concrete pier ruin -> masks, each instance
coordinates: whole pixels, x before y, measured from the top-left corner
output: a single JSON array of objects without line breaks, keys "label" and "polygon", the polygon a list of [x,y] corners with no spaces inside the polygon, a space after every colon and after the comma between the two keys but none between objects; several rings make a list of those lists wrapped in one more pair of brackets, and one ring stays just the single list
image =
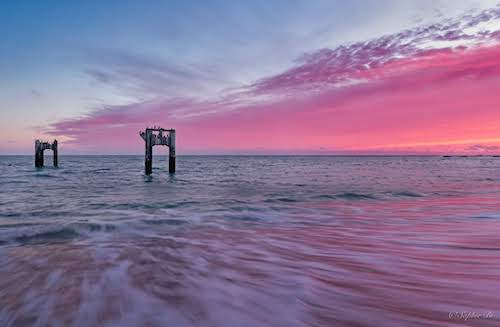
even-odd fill
[{"label": "concrete pier ruin", "polygon": [[54,167],[58,167],[58,141],[54,139],[53,143],[45,142],[36,139],[35,144],[35,167],[39,168],[44,166],[44,150],[48,149],[53,151],[53,165]]},{"label": "concrete pier ruin", "polygon": [[139,134],[145,142],[145,174],[149,176],[152,172],[153,150],[153,145],[163,145],[169,147],[169,173],[174,173],[176,168],[175,157],[175,129],[164,129],[160,127],[153,127],[151,128],[146,128],[145,131],[141,131]]}]

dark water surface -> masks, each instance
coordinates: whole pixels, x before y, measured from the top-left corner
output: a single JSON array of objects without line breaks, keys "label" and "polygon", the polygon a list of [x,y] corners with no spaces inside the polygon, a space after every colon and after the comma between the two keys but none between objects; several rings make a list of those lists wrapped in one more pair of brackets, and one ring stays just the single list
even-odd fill
[{"label": "dark water surface", "polygon": [[[500,326],[500,158],[372,157],[178,157],[178,172],[172,176],[167,173],[165,158],[157,157],[152,178],[143,175],[143,158],[111,156],[92,157],[62,156],[59,168],[34,169],[33,157],[0,157],[0,326],[391,326]],[[468,312],[483,315],[462,319],[455,313]]]}]

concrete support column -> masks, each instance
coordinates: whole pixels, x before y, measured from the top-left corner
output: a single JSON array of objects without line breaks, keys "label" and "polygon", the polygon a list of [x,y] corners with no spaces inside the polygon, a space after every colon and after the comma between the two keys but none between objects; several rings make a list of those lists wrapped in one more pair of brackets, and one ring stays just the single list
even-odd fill
[{"label": "concrete support column", "polygon": [[148,175],[152,174],[152,166],[153,146],[152,138],[153,134],[152,131],[148,129],[146,129],[145,136],[145,174]]},{"label": "concrete support column", "polygon": [[43,151],[42,144],[39,140],[36,140],[35,145],[35,167],[39,168],[42,167],[43,167],[44,163]]},{"label": "concrete support column", "polygon": [[53,165],[54,167],[58,167],[58,143],[55,139],[52,145],[53,155]]},{"label": "concrete support column", "polygon": [[175,173],[176,167],[176,153],[175,146],[175,130],[173,130],[169,132],[169,173]]}]

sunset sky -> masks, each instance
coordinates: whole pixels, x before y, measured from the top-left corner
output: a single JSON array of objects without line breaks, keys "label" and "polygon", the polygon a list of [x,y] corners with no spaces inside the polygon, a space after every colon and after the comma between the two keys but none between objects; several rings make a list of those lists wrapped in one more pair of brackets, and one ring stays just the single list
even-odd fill
[{"label": "sunset sky", "polygon": [[360,0],[342,1],[305,0],[301,1],[159,1],[3,1],[0,5],[0,27],[3,35],[0,44],[0,154],[32,154],[35,138],[59,139],[61,154],[142,154],[144,145],[138,133],[150,124],[177,129],[178,154],[438,154],[448,153],[500,154],[500,5],[495,1]]}]

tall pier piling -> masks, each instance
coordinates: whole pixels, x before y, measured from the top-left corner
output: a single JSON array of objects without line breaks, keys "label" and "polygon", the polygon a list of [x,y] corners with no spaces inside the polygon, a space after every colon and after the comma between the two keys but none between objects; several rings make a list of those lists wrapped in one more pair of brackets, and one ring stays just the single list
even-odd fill
[{"label": "tall pier piling", "polygon": [[53,151],[53,165],[54,167],[58,167],[58,141],[54,139],[53,143],[45,142],[36,139],[35,144],[35,166],[39,168],[44,166],[44,150],[48,149]]},{"label": "tall pier piling", "polygon": [[176,156],[175,143],[175,139],[176,133],[175,135],[175,130],[172,130],[169,134],[169,171],[170,173],[174,173],[176,169]]},{"label": "tall pier piling", "polygon": [[154,127],[152,128],[146,128],[145,131],[141,131],[139,134],[145,142],[145,174],[148,175],[152,174],[153,152],[153,146],[158,145],[163,145],[169,147],[169,173],[174,173],[176,169],[175,156],[175,129],[164,129],[160,127]]}]

